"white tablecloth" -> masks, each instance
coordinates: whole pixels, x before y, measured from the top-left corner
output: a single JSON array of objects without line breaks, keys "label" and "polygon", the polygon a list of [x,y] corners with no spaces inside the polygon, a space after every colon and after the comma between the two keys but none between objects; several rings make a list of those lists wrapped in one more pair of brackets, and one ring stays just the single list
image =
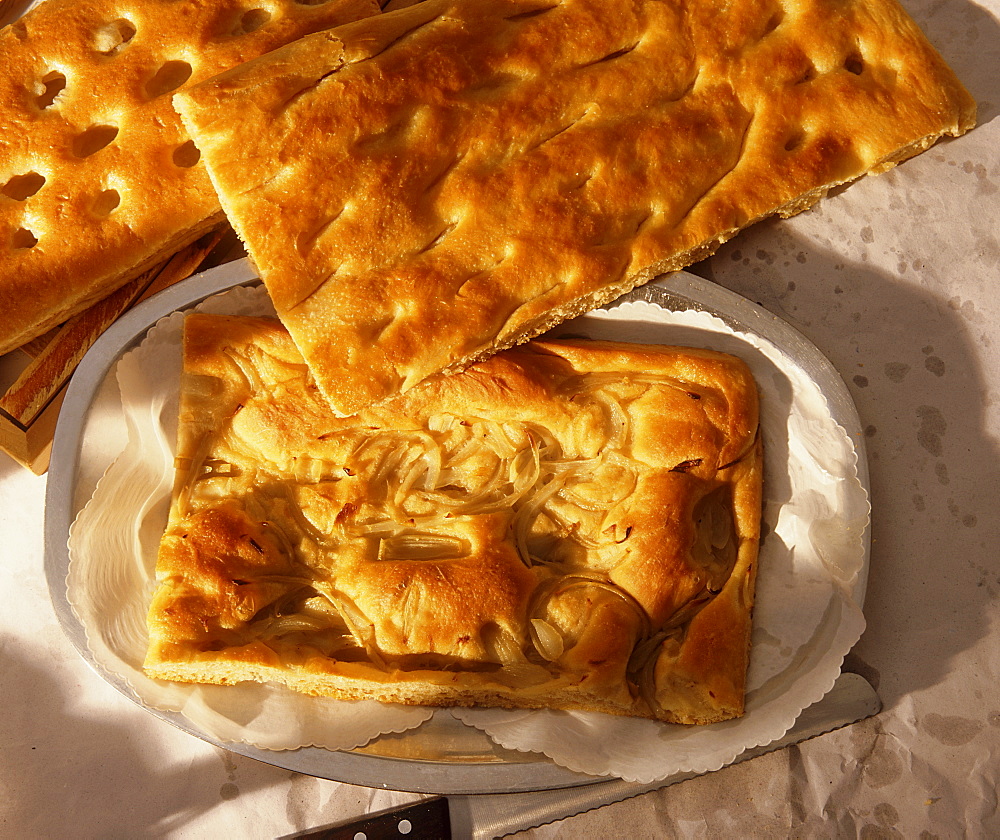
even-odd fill
[{"label": "white tablecloth", "polygon": [[[1000,755],[1000,521],[996,507],[1000,491],[1000,209],[1000,0],[904,0],[908,8],[980,102],[980,126],[962,139],[944,142],[886,175],[854,184],[792,220],[762,222],[692,270],[759,303],[797,327],[831,359],[849,386],[866,429],[874,509],[866,633],[845,664],[875,684],[885,706],[881,715],[838,732],[659,791],[523,833],[533,838],[676,837],[922,837],[1000,837],[998,802]],[[362,815],[418,797],[300,776],[211,746],[148,715],[93,673],[63,636],[52,609],[43,572],[44,480],[0,457],[0,837],[273,837]]]}]

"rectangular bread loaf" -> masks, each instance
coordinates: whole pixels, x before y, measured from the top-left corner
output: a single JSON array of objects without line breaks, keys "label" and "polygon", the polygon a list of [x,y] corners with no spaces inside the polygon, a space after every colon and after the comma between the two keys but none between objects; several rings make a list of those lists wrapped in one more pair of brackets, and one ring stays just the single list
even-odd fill
[{"label": "rectangular bread loaf", "polygon": [[797,214],[838,184],[887,169],[946,135],[962,134],[976,119],[970,96],[895,0],[756,0],[675,2],[598,0],[429,0],[302,40],[175,96],[233,225],[245,242],[285,323],[335,410],[346,415],[408,388],[436,371],[451,370],[532,337],[645,281],[703,258],[744,227],[767,216]]},{"label": "rectangular bread loaf", "polygon": [[756,386],[745,364],[735,357],[706,350],[595,341],[533,341],[494,356],[452,376],[436,377],[351,419],[334,416],[285,330],[275,319],[193,315],[187,318],[174,495],[157,562],[158,585],[149,613],[148,675],[168,680],[226,684],[269,680],[312,695],[416,704],[578,709],[703,725],[742,714],[760,529],[762,468]]},{"label": "rectangular bread loaf", "polygon": [[378,12],[375,0],[328,0],[318,3],[277,0],[262,4],[240,0],[125,0],[45,0],[19,20],[0,30],[0,353],[8,352],[76,314],[224,221],[217,198],[195,148],[171,104],[170,94],[304,35]]}]

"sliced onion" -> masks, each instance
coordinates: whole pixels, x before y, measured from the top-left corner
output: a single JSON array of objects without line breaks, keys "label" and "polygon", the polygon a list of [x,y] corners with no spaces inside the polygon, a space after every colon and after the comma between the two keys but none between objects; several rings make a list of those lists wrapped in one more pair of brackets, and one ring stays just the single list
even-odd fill
[{"label": "sliced onion", "polygon": [[530,567],[532,563],[527,544],[528,535],[536,518],[550,498],[561,489],[565,480],[565,474],[554,477],[528,500],[515,514],[513,527],[517,549],[522,561]]},{"label": "sliced onion", "polygon": [[555,579],[550,586],[539,592],[539,598],[533,603],[531,611],[533,615],[544,614],[548,600],[557,597],[571,589],[579,587],[591,587],[613,595],[625,602],[635,613],[641,621],[640,637],[648,636],[652,629],[651,620],[645,609],[633,595],[621,587],[603,577],[597,575],[575,574]]},{"label": "sliced onion", "polygon": [[495,500],[498,495],[502,495],[501,491],[504,483],[504,461],[497,459],[491,473],[479,487],[470,489],[456,483],[459,477],[451,467],[443,470],[438,480],[438,484],[434,491],[427,494],[427,499],[435,503],[463,510],[470,507],[481,505],[490,500]]},{"label": "sliced onion", "polygon": [[562,489],[557,495],[566,502],[579,509],[593,513],[606,511],[610,504],[614,504],[614,501],[610,500],[591,501],[583,498],[570,487]]},{"label": "sliced onion", "polygon": [[456,415],[446,412],[442,412],[429,416],[427,422],[427,427],[431,432],[442,433],[448,433],[452,431],[458,423],[459,419]]},{"label": "sliced onion", "polygon": [[660,705],[656,697],[655,676],[655,668],[659,653],[665,641],[671,633],[667,631],[662,631],[636,644],[630,657],[626,670],[626,674],[636,687],[641,698],[654,713],[660,710]]},{"label": "sliced onion", "polygon": [[392,497],[394,506],[398,509],[402,509],[406,499],[415,484],[424,477],[427,469],[427,463],[424,457],[424,451],[415,446],[405,452],[399,462],[396,473],[398,483]]},{"label": "sliced onion", "polygon": [[351,528],[351,532],[356,535],[365,536],[380,537],[391,536],[399,532],[404,526],[392,519],[385,519],[367,523],[357,523]]},{"label": "sliced onion", "polygon": [[260,636],[263,640],[293,633],[305,633],[331,629],[330,622],[318,617],[294,614],[279,616],[269,621],[266,626],[259,631]]},{"label": "sliced onion", "polygon": [[351,464],[359,464],[363,457],[367,457],[367,451],[380,441],[379,435],[375,433],[373,434],[364,434],[354,441],[352,448],[346,457],[345,462]]},{"label": "sliced onion", "polygon": [[318,586],[315,591],[327,598],[340,615],[351,634],[357,642],[359,646],[364,648],[372,663],[383,669],[386,669],[386,662],[377,646],[374,625],[352,601],[340,593],[333,594]]},{"label": "sliced onion", "polygon": [[549,506],[543,511],[563,532],[565,537],[571,539],[587,549],[595,549],[600,547],[600,541],[583,533],[582,522],[578,520],[574,521],[566,517],[560,512]]},{"label": "sliced onion", "polygon": [[495,421],[483,418],[480,422],[485,428],[484,438],[501,457],[508,459],[513,457],[518,451],[520,447],[510,440],[501,424]]},{"label": "sliced onion", "polygon": [[466,540],[448,535],[418,533],[416,534],[396,534],[381,541],[379,559],[386,560],[425,560],[452,559],[469,556],[469,545]]},{"label": "sliced onion", "polygon": [[405,458],[407,453],[406,449],[399,447],[385,449],[371,468],[370,484],[377,486],[386,484],[390,475],[396,471]]},{"label": "sliced onion", "polygon": [[326,459],[313,458],[306,455],[301,455],[294,458],[294,474],[297,482],[301,484],[315,484],[331,480],[341,469],[340,465]]},{"label": "sliced onion", "polygon": [[678,387],[677,380],[665,375],[649,374],[625,373],[614,371],[581,374],[568,378],[562,383],[560,391],[564,393],[581,393],[593,391],[598,389],[609,390],[614,386],[619,384],[628,386],[641,385],[648,387],[654,385],[669,387]]},{"label": "sliced onion", "polygon": [[532,641],[539,654],[548,661],[556,661],[563,655],[565,646],[564,638],[554,626],[542,619],[535,618],[530,621]]},{"label": "sliced onion", "polygon": [[526,661],[506,665],[493,677],[503,684],[523,690],[537,686],[541,686],[552,681],[553,675],[543,666]]},{"label": "sliced onion", "polygon": [[225,346],[223,350],[224,355],[232,361],[243,376],[247,389],[253,394],[261,394],[264,390],[264,385],[258,369],[253,360],[244,355],[231,346]]},{"label": "sliced onion", "polygon": [[711,518],[711,543],[714,549],[723,549],[728,545],[733,535],[732,519],[727,508],[720,504],[713,504],[708,507]]},{"label": "sliced onion", "polygon": [[528,663],[520,644],[512,633],[492,623],[484,628],[481,634],[484,646],[492,660],[499,662],[506,667]]},{"label": "sliced onion", "polygon": [[705,588],[692,597],[682,605],[672,614],[667,622],[664,626],[666,628],[673,628],[682,627],[690,622],[699,611],[703,608],[715,597]]},{"label": "sliced onion", "polygon": [[509,476],[513,489],[513,497],[510,501],[512,506],[527,494],[537,483],[541,474],[541,456],[539,451],[534,445],[528,449],[522,450],[519,459],[515,458],[511,465]]},{"label": "sliced onion", "polygon": [[[279,539],[288,556],[294,556],[293,538],[304,538],[320,545],[330,545],[336,542],[334,535],[322,531],[306,517],[299,502],[291,496],[293,489],[283,484],[274,484],[268,488],[275,496],[267,497],[251,492],[244,497],[244,507],[249,517],[253,520],[264,522]],[[276,523],[286,518],[290,519],[294,525],[291,535]]]},{"label": "sliced onion", "polygon": [[624,448],[631,434],[631,423],[629,415],[618,401],[609,395],[605,395],[600,398],[595,398],[607,412],[606,423],[609,429],[606,448],[616,450]]},{"label": "sliced onion", "polygon": [[447,453],[445,459],[446,463],[463,463],[473,456],[481,452],[485,447],[483,441],[475,437],[471,437],[464,441],[455,449]]},{"label": "sliced onion", "polygon": [[182,473],[178,473],[175,477],[175,484],[178,488],[177,501],[177,511],[182,517],[186,517],[190,511],[190,504],[194,488],[197,482],[197,477],[200,473],[202,462],[207,458],[211,448],[211,438],[207,433],[198,437],[189,458],[185,459],[186,467]]},{"label": "sliced onion", "polygon": [[432,451],[424,454],[425,470],[425,477],[422,489],[426,492],[434,490],[438,485],[441,476],[443,464],[443,457],[440,447],[435,447]]}]

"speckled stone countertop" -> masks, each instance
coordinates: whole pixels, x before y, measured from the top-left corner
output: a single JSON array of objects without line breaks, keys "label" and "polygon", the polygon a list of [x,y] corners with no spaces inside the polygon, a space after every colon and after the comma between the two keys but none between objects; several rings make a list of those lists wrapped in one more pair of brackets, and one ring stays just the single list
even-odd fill
[{"label": "speckled stone countertop", "polygon": [[[845,664],[875,685],[885,707],[878,716],[816,739],[664,789],[518,834],[522,838],[695,837],[1000,837],[1000,584],[998,499],[1000,490],[1000,222],[1000,0],[902,0],[979,102],[979,126],[965,137],[939,144],[885,175],[851,185],[791,221],[771,220],[748,230],[692,271],[758,303],[797,328],[825,353],[843,376],[862,418],[870,464],[873,516],[871,562],[865,611],[869,627]],[[303,776],[215,748],[150,716],[93,673],[65,638],[53,613],[42,569],[45,478],[34,477],[3,456],[0,465],[0,837],[274,837],[363,815],[419,798]]]}]

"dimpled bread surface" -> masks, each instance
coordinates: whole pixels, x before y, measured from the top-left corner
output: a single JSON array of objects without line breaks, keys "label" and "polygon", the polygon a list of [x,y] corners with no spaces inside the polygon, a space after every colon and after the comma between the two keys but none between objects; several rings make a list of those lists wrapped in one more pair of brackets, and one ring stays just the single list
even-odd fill
[{"label": "dimpled bread surface", "polygon": [[375,0],[332,0],[316,3],[270,0],[266,5],[249,0],[46,0],[0,32],[0,353],[17,347],[80,311],[224,221],[218,200],[192,143],[171,104],[172,93],[304,35],[378,12]]},{"label": "dimpled bread surface", "polygon": [[274,319],[196,315],[187,317],[174,499],[157,560],[158,586],[149,611],[148,675],[168,680],[230,684],[249,680],[274,682],[314,695],[418,704],[580,709],[697,725],[742,714],[759,538],[762,470],[756,386],[746,366],[734,357],[706,350],[587,341],[532,341],[475,364],[460,374],[437,377],[353,418],[337,418],[322,397],[286,330]]},{"label": "dimpled bread surface", "polygon": [[766,216],[797,214],[838,184],[888,168],[945,135],[959,135],[975,123],[975,103],[895,0],[701,0],[686,4],[655,0],[427,0],[406,8],[310,37],[178,95],[175,100],[206,162],[229,218],[245,242],[285,323],[335,410],[345,415],[406,389],[438,370],[451,370],[532,336],[658,275],[704,258],[740,229]]}]

